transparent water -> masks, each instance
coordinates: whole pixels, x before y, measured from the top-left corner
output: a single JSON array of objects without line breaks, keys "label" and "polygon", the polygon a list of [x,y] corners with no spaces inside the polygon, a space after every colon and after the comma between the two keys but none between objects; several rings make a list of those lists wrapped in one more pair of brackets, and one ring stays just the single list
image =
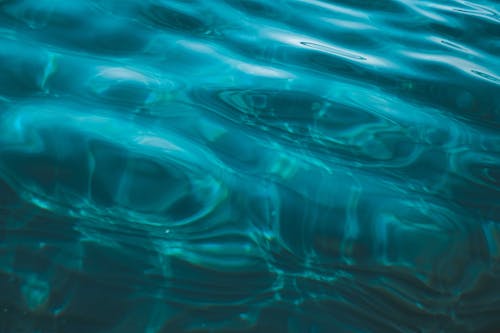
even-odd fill
[{"label": "transparent water", "polygon": [[496,1],[357,1],[353,0],[257,1],[162,1],[0,0],[0,332],[311,332],[500,332],[500,13]]}]

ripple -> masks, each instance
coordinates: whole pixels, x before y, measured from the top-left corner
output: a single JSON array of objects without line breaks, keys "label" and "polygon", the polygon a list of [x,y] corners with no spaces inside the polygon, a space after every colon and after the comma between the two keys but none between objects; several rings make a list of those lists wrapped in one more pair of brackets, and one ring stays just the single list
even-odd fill
[{"label": "ripple", "polygon": [[472,73],[476,77],[488,80],[494,83],[498,83],[499,79],[496,74],[491,73],[485,68],[481,68],[476,64],[460,58],[447,56],[412,52],[406,52],[405,50],[404,55],[410,57],[427,62],[435,62],[440,64],[444,66],[451,66],[456,69],[468,74]]},{"label": "ripple", "polygon": [[69,114],[65,108],[45,106],[42,114],[35,108],[29,106],[17,112],[4,115],[2,125],[4,129],[2,166],[3,172],[15,187],[35,203],[49,209],[66,210],[67,214],[82,216],[126,216],[136,222],[169,225],[182,224],[199,219],[214,209],[224,199],[224,186],[210,174],[205,174],[201,167],[197,165],[193,156],[199,156],[207,153],[172,134],[159,134],[128,121],[106,116],[81,114],[75,109]]},{"label": "ripple", "polygon": [[470,55],[474,56],[478,56],[479,54],[475,51],[466,47],[466,46],[458,44],[454,42],[444,39],[442,39],[436,36],[431,36],[429,39],[437,43],[439,43],[448,47],[467,54]]},{"label": "ripple", "polygon": [[490,81],[495,83],[499,83],[500,81],[500,77],[490,73],[486,73],[482,71],[474,69],[469,70],[474,74],[482,78]]},{"label": "ripple", "polygon": [[131,69],[120,67],[100,67],[96,75],[90,78],[86,84],[89,90],[97,97],[114,105],[141,106],[146,106],[157,102],[170,91],[174,88],[174,84],[165,80],[160,80],[153,77],[149,77],[142,73]]},{"label": "ripple", "polygon": [[179,4],[168,4],[162,1],[154,1],[148,5],[143,10],[143,15],[153,24],[158,27],[165,28],[187,33],[202,34],[210,30],[209,25],[203,22],[203,18],[198,15],[194,8]]},{"label": "ripple", "polygon": [[480,18],[491,20],[497,23],[500,23],[500,15],[494,7],[490,7],[484,6],[480,4],[467,1],[456,1],[464,6],[461,8],[454,8],[455,11],[468,15],[476,16]]},{"label": "ripple", "polygon": [[498,6],[491,0],[412,1],[406,0],[364,2],[353,0],[264,1],[167,0],[119,1],[0,0],[0,331],[73,332],[222,332],[368,332],[492,332],[498,327],[500,259],[499,77]]},{"label": "ripple", "polygon": [[[7,3],[4,7],[4,13],[26,27],[19,30],[35,38],[66,48],[95,52],[119,54],[134,52],[142,49],[146,41],[143,27],[137,25],[127,33],[125,28],[135,24],[127,19],[116,18],[112,21],[101,19],[101,13],[98,7],[91,3],[83,1],[75,1],[68,3],[57,1],[45,0],[41,3],[34,4],[30,1],[24,1],[16,3]],[[93,20],[87,19],[93,16]]]},{"label": "ripple", "polygon": [[355,60],[361,60],[366,62],[367,58],[360,55],[353,54],[347,51],[338,49],[332,47],[328,47],[323,45],[319,45],[314,43],[305,42],[301,42],[302,45],[318,50],[344,57],[349,58]]},{"label": "ripple", "polygon": [[55,69],[55,55],[44,50],[31,45],[25,46],[18,46],[15,41],[2,39],[0,42],[1,47],[0,56],[2,76],[0,79],[0,84],[3,88],[0,95],[16,97],[44,94],[47,90],[47,82]]}]

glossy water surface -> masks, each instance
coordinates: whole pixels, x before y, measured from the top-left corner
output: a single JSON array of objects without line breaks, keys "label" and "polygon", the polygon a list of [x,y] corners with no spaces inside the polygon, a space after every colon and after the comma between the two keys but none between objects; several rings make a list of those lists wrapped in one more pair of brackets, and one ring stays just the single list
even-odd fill
[{"label": "glossy water surface", "polygon": [[326,0],[283,1],[245,0],[180,1],[154,0],[0,0],[0,332],[109,332],[113,333],[198,332],[484,332],[500,332],[500,18],[498,2],[492,0],[392,1]]}]

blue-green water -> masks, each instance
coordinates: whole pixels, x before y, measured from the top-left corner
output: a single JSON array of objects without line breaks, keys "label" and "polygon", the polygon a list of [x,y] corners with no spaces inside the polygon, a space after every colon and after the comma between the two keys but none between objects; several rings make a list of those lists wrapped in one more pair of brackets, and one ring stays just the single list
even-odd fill
[{"label": "blue-green water", "polygon": [[496,1],[337,0],[274,1],[58,0],[0,0],[0,333],[23,332],[47,333],[288,332],[299,333],[500,332],[500,6]]}]

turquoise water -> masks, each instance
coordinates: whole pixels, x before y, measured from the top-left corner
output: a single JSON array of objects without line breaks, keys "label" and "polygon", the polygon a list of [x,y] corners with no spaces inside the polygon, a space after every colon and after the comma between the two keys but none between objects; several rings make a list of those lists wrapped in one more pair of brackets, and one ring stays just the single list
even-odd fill
[{"label": "turquoise water", "polygon": [[224,1],[0,0],[0,332],[72,333],[261,332],[323,333],[414,332],[500,332],[500,7],[496,1],[444,1],[384,0]]}]

